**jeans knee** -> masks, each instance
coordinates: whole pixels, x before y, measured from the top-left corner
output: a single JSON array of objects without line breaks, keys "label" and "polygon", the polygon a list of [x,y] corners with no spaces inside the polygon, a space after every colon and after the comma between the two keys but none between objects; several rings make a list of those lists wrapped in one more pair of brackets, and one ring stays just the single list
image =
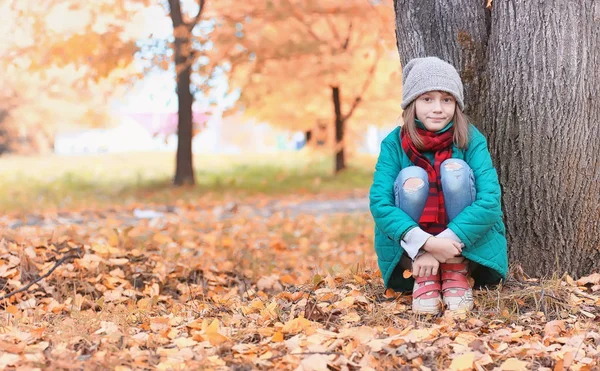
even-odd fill
[{"label": "jeans knee", "polygon": [[422,179],[414,177],[410,177],[403,183],[402,187],[406,193],[414,193],[423,188],[425,184],[425,183]]},{"label": "jeans knee", "polygon": [[445,172],[455,172],[460,171],[464,169],[468,170],[469,168],[468,164],[464,161],[460,159],[448,159],[444,161],[443,161],[441,165],[442,170],[440,171]]},{"label": "jeans knee", "polygon": [[[428,183],[428,177],[427,172],[423,169],[419,167],[415,166],[411,166],[403,169],[399,173],[395,183],[400,189],[400,187],[404,188],[405,184],[408,180],[412,178],[416,178],[417,180],[421,180],[424,184]],[[411,184],[416,183],[416,180],[412,180],[408,183]]]},{"label": "jeans knee", "polygon": [[445,192],[455,192],[459,193],[467,191],[474,187],[474,180],[472,170],[466,162],[460,159],[448,159],[442,163],[440,172],[443,186]]},{"label": "jeans knee", "polygon": [[394,184],[394,191],[396,206],[417,209],[419,209],[421,204],[425,202],[427,197],[429,184],[426,171],[420,167],[414,166],[410,166],[401,170]]}]

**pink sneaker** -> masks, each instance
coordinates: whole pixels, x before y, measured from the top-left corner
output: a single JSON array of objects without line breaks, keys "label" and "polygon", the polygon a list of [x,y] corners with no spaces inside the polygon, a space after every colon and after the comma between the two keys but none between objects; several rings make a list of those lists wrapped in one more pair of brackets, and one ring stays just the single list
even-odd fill
[{"label": "pink sneaker", "polygon": [[442,303],[440,291],[441,289],[440,274],[439,274],[415,278],[415,282],[412,297],[413,295],[412,308],[413,312],[417,314],[438,314],[442,308]]},{"label": "pink sneaker", "polygon": [[472,289],[468,281],[468,264],[466,260],[460,263],[441,263],[440,266],[442,286],[442,291],[443,301],[447,309],[451,311],[459,311],[461,310],[468,311],[472,310],[474,305]]}]

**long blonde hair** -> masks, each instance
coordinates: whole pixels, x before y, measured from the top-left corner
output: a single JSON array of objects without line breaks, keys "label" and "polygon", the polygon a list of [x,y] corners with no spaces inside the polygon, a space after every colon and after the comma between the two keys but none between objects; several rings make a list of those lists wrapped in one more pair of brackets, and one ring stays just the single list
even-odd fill
[{"label": "long blonde hair", "polygon": [[[403,124],[401,129],[405,135],[409,135],[416,148],[419,150],[424,150],[424,145],[418,132],[415,120],[416,116],[415,101],[412,101],[402,113]],[[453,118],[453,126],[454,128],[453,141],[456,146],[461,149],[467,149],[469,140],[468,129],[469,120],[467,116],[457,105],[455,111]]]}]

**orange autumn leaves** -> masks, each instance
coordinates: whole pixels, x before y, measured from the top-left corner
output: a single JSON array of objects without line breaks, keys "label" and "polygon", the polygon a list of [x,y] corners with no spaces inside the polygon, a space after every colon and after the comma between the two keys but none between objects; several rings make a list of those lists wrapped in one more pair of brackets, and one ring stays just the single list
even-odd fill
[{"label": "orange autumn leaves", "polygon": [[[141,368],[176,369],[247,367],[253,369],[338,369],[349,368],[380,369],[406,367],[422,369],[532,369],[544,367],[590,370],[597,365],[599,336],[593,322],[600,311],[600,300],[593,288],[600,283],[595,275],[577,281],[566,278],[563,286],[572,295],[565,318],[549,320],[542,312],[524,311],[511,320],[502,313],[481,311],[472,317],[415,318],[410,311],[410,295],[398,294],[386,299],[372,248],[372,220],[367,213],[344,215],[291,215],[280,211],[262,217],[264,202],[243,205],[225,215],[207,206],[179,203],[160,217],[132,221],[130,208],[87,213],[86,224],[47,227],[23,227],[6,233],[0,243],[0,290],[3,294],[23,286],[32,277],[46,272],[66,248],[82,247],[82,257],[60,266],[52,275],[28,291],[5,300],[0,311],[0,367],[25,367],[40,363],[49,368],[65,367],[131,369]],[[42,218],[46,220],[57,217],[49,213]],[[579,310],[593,314],[593,320]]]}]

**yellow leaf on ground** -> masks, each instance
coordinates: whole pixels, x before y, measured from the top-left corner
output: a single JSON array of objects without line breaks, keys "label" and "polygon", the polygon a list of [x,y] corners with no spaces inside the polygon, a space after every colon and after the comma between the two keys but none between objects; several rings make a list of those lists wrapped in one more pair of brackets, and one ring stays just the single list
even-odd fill
[{"label": "yellow leaf on ground", "polygon": [[456,371],[468,370],[472,370],[474,362],[475,356],[474,352],[465,353],[460,355],[453,359],[450,365],[450,369]]},{"label": "yellow leaf on ground", "polygon": [[279,332],[275,332],[272,337],[271,340],[273,342],[282,342],[284,340],[284,336],[283,333]]},{"label": "yellow leaf on ground", "polygon": [[295,334],[303,331],[307,329],[312,327],[312,322],[302,317],[298,317],[291,320],[290,320],[284,324],[282,331],[284,333],[290,333]]},{"label": "yellow leaf on ground", "polygon": [[521,361],[516,358],[510,358],[503,362],[503,363],[500,367],[501,370],[506,371],[519,371],[526,370],[529,363],[524,361]]},{"label": "yellow leaf on ground", "polygon": [[206,336],[211,344],[211,345],[216,346],[230,340],[227,337],[219,333],[220,324],[218,319],[215,319],[206,327],[205,332]]},{"label": "yellow leaf on ground", "polygon": [[355,301],[355,298],[350,296],[349,296],[340,301],[339,301],[334,304],[336,308],[341,309],[347,309],[354,305]]},{"label": "yellow leaf on ground", "polygon": [[5,311],[13,315],[16,315],[19,310],[16,306],[12,305],[6,307]]},{"label": "yellow leaf on ground", "polygon": [[565,279],[566,283],[572,286],[577,286],[577,285],[574,280],[571,276],[567,274],[565,277]]}]

